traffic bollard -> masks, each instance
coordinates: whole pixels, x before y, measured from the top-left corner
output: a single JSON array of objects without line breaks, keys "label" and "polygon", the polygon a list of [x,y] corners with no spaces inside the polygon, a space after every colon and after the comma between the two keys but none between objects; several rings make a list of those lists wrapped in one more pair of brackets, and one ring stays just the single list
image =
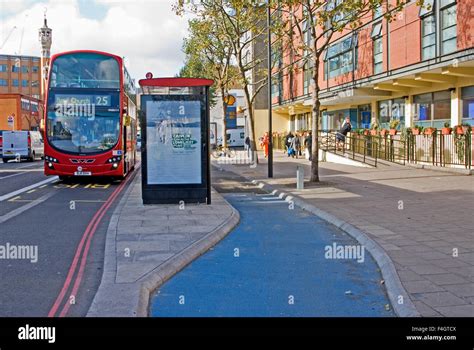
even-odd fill
[{"label": "traffic bollard", "polygon": [[297,167],[297,189],[300,190],[300,189],[304,189],[304,167],[299,165]]}]

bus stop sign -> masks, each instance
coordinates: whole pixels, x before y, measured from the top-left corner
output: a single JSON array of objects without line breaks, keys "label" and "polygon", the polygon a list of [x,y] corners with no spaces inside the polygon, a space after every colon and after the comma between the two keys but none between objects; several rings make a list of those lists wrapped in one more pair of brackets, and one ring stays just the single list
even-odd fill
[{"label": "bus stop sign", "polygon": [[141,99],[141,111],[140,118],[142,134],[142,198],[144,204],[181,203],[205,203],[210,204],[211,200],[209,148],[209,87],[213,84],[213,80],[193,78],[151,78],[139,80],[143,92]]}]

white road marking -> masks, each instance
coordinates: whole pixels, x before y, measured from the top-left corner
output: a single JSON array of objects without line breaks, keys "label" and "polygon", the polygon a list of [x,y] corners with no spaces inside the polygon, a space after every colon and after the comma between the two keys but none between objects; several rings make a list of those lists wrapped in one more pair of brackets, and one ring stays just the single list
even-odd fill
[{"label": "white road marking", "polygon": [[53,177],[47,179],[31,185],[23,188],[4,195],[0,197],[0,202],[4,201],[19,195],[23,193],[38,187],[42,185],[47,184],[58,181],[58,177],[57,176],[53,176]]},{"label": "white road marking", "polygon": [[280,200],[276,201],[255,201],[255,203],[264,204],[273,204],[277,203],[275,204],[287,203],[287,202],[283,200]]},{"label": "white road marking", "polygon": [[19,215],[24,212],[28,210],[45,201],[51,197],[55,194],[56,194],[56,191],[52,191],[37,199],[8,213],[2,216],[0,216],[0,224],[1,224],[14,217]]},{"label": "white road marking", "polygon": [[24,174],[26,173],[18,173],[9,175],[1,177],[0,176],[0,180],[3,179],[4,179],[20,175]]}]

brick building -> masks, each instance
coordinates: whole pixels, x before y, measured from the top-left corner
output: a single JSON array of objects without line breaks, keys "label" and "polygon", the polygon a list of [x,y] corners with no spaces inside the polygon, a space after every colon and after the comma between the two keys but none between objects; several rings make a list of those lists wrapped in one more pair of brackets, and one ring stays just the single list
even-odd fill
[{"label": "brick building", "polygon": [[[43,113],[43,106],[40,100],[30,96],[14,93],[16,94],[0,94],[0,130],[38,130],[40,126],[41,120]],[[13,116],[13,125],[8,124],[8,116]]]},{"label": "brick building", "polygon": [[12,128],[7,121],[9,116],[14,115],[14,123],[13,128],[16,130],[26,130],[35,129],[39,127],[42,105],[40,100],[41,92],[41,74],[40,57],[9,55],[0,55],[0,130],[11,130]]},{"label": "brick building", "polygon": [[[388,127],[390,119],[399,119],[401,128],[415,125],[441,127],[447,122],[452,126],[464,123],[474,124],[474,0],[425,0],[425,7],[421,8],[413,1],[409,2],[391,23],[383,17],[383,8],[363,19],[364,25],[354,31],[348,30],[335,34],[318,68],[320,73],[321,129],[337,129],[344,117],[349,116],[355,127],[368,127],[374,118],[381,127]],[[296,68],[290,73],[280,73],[272,78],[272,102],[275,118],[278,122],[273,129],[277,131],[293,131],[311,129],[311,68],[299,56],[281,53],[283,66],[293,62]]]},{"label": "brick building", "polygon": [[41,78],[40,57],[7,55],[0,55],[0,94],[16,94],[14,93],[30,96],[40,100],[41,90],[40,86]]}]

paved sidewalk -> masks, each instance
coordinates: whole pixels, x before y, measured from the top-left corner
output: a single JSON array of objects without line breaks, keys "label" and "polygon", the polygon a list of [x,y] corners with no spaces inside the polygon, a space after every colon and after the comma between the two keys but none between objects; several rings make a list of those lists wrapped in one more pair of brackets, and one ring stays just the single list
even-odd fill
[{"label": "paved sidewalk", "polygon": [[309,178],[309,162],[303,159],[291,159],[276,150],[274,160],[274,179],[267,179],[267,162],[260,156],[261,164],[255,168],[245,165],[218,165],[226,170],[231,171],[281,190],[302,201],[354,226],[376,242],[388,255],[394,265],[400,281],[421,316],[474,316],[474,178],[470,176],[408,167],[380,165],[376,170],[331,163],[320,163],[320,184],[305,184],[305,190],[296,191],[296,165],[305,164],[305,178]]},{"label": "paved sidewalk", "polygon": [[239,222],[239,214],[218,192],[212,191],[212,204],[185,204],[183,208],[178,205],[143,205],[141,198],[141,176],[137,175],[113,213],[107,233],[105,253],[104,270],[101,283],[87,316],[110,316],[114,317],[147,316],[150,294],[163,283],[226,236]]}]

